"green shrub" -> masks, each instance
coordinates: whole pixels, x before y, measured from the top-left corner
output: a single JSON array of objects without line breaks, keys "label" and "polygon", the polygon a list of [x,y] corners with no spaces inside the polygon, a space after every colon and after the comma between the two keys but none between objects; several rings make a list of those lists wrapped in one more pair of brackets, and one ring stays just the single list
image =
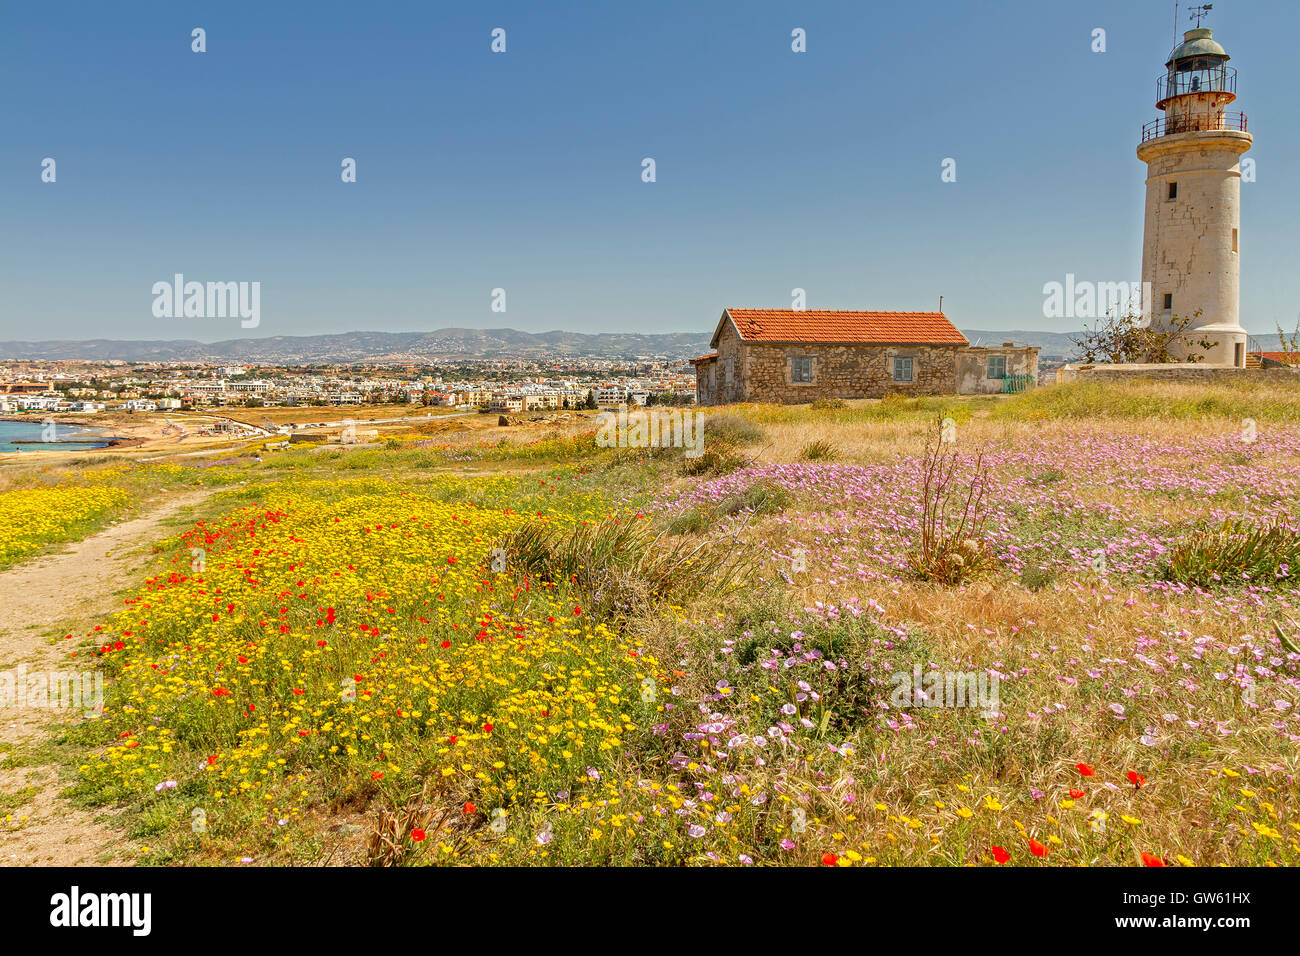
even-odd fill
[{"label": "green shrub", "polygon": [[788,506],[792,497],[789,491],[782,487],[760,480],[742,491],[733,493],[711,507],[690,506],[675,517],[667,525],[667,533],[677,535],[698,533],[720,518],[746,512],[761,515],[778,512]]},{"label": "green shrub", "polygon": [[1037,473],[1027,480],[1027,484],[1034,486],[1041,486],[1055,483],[1065,479],[1065,474],[1059,470],[1054,468],[1049,468]]},{"label": "green shrub", "polygon": [[1051,585],[1056,580],[1056,573],[1050,569],[1034,563],[1025,564],[1020,576],[1020,582],[1022,586],[1031,591],[1038,591]]},{"label": "green shrub", "polygon": [[1163,579],[1206,588],[1221,586],[1238,586],[1253,582],[1271,583],[1282,577],[1290,577],[1292,569],[1300,565],[1300,533],[1292,529],[1280,518],[1263,523],[1238,518],[1226,520],[1216,527],[1193,532],[1175,545],[1159,566],[1158,575]]},{"label": "green shrub", "polygon": [[715,476],[726,474],[743,467],[747,462],[744,456],[735,450],[734,444],[705,444],[704,452],[694,458],[682,456],[681,473],[686,476],[698,477]]},{"label": "green shrub", "polygon": [[762,426],[736,414],[706,414],[703,424],[703,431],[706,449],[709,443],[755,444],[763,440],[765,433]]},{"label": "green shrub", "polygon": [[507,564],[513,573],[552,583],[570,582],[578,588],[592,614],[623,618],[670,598],[680,602],[708,588],[723,589],[750,574],[753,558],[732,548],[715,546],[708,540],[689,538],[666,542],[667,531],[659,531],[650,520],[612,515],[599,522],[580,524],[569,528],[543,523],[530,524],[504,537],[500,546],[505,551]]},{"label": "green shrub", "polygon": [[733,515],[745,511],[760,515],[772,513],[783,510],[790,502],[792,497],[789,491],[783,487],[764,481],[757,481],[744,490],[734,493],[721,501],[715,509],[716,513],[723,516]]},{"label": "green shrub", "polygon": [[668,533],[673,535],[696,534],[702,531],[708,526],[710,519],[710,510],[694,507],[689,507],[677,515],[668,523],[667,528]]},{"label": "green shrub", "polygon": [[824,440],[816,440],[809,443],[802,449],[800,456],[802,460],[811,461],[823,461],[834,460],[840,456],[839,449],[833,444]]}]

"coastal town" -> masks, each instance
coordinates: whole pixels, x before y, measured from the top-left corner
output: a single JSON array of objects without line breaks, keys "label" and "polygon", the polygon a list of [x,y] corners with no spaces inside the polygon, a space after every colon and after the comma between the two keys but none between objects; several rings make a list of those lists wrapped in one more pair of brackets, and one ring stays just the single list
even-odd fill
[{"label": "coastal town", "polygon": [[436,370],[414,366],[292,366],[240,365],[214,366],[171,363],[89,362],[7,362],[0,365],[0,413],[72,413],[185,411],[222,408],[337,407],[390,404],[454,409],[517,412],[640,404],[688,404],[694,401],[695,373],[689,361],[636,364],[573,360],[544,364],[519,361],[467,362]]}]

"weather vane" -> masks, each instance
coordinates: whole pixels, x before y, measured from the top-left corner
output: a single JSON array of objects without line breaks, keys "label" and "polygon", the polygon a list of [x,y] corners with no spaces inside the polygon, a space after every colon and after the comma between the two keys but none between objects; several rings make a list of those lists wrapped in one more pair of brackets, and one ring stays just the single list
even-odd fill
[{"label": "weather vane", "polygon": [[1195,19],[1197,22],[1197,27],[1200,28],[1201,20],[1208,15],[1209,11],[1213,8],[1213,4],[1204,4],[1193,8],[1193,12],[1189,15],[1189,19]]}]

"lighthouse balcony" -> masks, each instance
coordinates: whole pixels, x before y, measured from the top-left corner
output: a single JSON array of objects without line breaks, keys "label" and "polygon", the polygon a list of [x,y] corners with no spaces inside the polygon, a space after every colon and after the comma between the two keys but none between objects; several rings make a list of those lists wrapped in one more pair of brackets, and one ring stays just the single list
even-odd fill
[{"label": "lighthouse balcony", "polygon": [[1157,106],[1162,109],[1167,101],[1178,96],[1202,94],[1226,94],[1229,101],[1236,98],[1237,70],[1225,65],[1205,65],[1198,68],[1186,68],[1184,64],[1158,77],[1156,81]]},{"label": "lighthouse balcony", "polygon": [[1169,116],[1146,123],[1142,129],[1142,143],[1162,137],[1192,132],[1229,130],[1233,131],[1248,132],[1247,115],[1243,112],[1199,112],[1174,116]]}]

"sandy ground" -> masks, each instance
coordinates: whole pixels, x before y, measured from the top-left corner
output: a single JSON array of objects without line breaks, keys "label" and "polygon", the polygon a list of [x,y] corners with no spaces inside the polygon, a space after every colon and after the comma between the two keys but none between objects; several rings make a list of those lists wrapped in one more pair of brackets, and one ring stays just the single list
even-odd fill
[{"label": "sandy ground", "polygon": [[[422,437],[453,436],[464,433],[497,432],[499,414],[410,408],[398,405],[361,408],[303,408],[267,410],[279,413],[273,421],[258,414],[261,410],[234,409],[222,410],[228,414],[168,412],[134,414],[110,413],[73,418],[60,416],[59,422],[98,428],[121,440],[113,446],[86,451],[32,450],[16,453],[0,453],[0,465],[74,465],[79,458],[110,456],[130,461],[153,462],[172,458],[179,460],[257,452],[269,443],[283,441],[287,436],[270,431],[268,426],[293,422],[298,426],[292,434],[316,442],[337,442],[344,426],[351,421],[361,433],[376,432],[381,440],[389,435],[414,433]],[[532,440],[540,428],[592,427],[590,412],[559,410],[508,413],[510,428],[500,430],[499,437],[509,440]],[[199,435],[200,429],[221,422],[237,421],[268,430],[263,434],[241,438]],[[372,443],[376,436],[365,435]]]},{"label": "sandy ground", "polygon": [[[113,446],[86,451],[63,451],[52,445],[49,451],[32,449],[15,453],[0,453],[0,464],[71,464],[79,457],[109,455],[126,459],[153,461],[174,456],[185,458],[260,448],[266,442],[282,441],[286,437],[272,430],[275,426],[292,423],[299,425],[295,433],[316,441],[334,440],[349,421],[361,429],[376,428],[383,433],[412,429],[461,430],[459,423],[475,423],[469,427],[484,427],[497,421],[496,415],[482,416],[474,412],[410,409],[402,405],[359,408],[318,408],[230,409],[219,412],[165,412],[128,414],[117,412],[55,418],[61,425],[94,427],[119,440]],[[262,430],[261,434],[245,437],[200,434],[201,430],[220,423],[239,422]],[[11,420],[41,420],[31,416],[5,416]]]},{"label": "sandy ground", "polygon": [[[50,450],[30,450],[0,454],[0,464],[43,464],[73,462],[79,457],[109,454],[130,458],[209,449],[236,448],[267,440],[265,436],[240,439],[229,437],[199,435],[200,429],[228,419],[217,415],[169,412],[136,414],[110,413],[72,417],[59,416],[56,421],[64,425],[102,429],[105,435],[118,439],[118,443],[105,448],[86,451],[64,451],[53,445]],[[10,420],[26,420],[14,415]]]},{"label": "sandy ground", "polygon": [[[37,558],[0,573],[0,671],[26,664],[28,674],[87,667],[68,658],[70,641],[49,642],[50,630],[61,621],[81,623],[97,619],[116,607],[115,592],[148,558],[138,550],[161,536],[160,523],[204,499],[211,491],[164,494],[160,503],[151,513],[112,526],[58,553]],[[132,862],[135,848],[111,826],[113,814],[79,809],[58,795],[68,780],[41,751],[58,731],[59,721],[75,722],[84,719],[79,710],[70,714],[45,708],[0,708],[0,763],[0,865],[88,865]]]}]

